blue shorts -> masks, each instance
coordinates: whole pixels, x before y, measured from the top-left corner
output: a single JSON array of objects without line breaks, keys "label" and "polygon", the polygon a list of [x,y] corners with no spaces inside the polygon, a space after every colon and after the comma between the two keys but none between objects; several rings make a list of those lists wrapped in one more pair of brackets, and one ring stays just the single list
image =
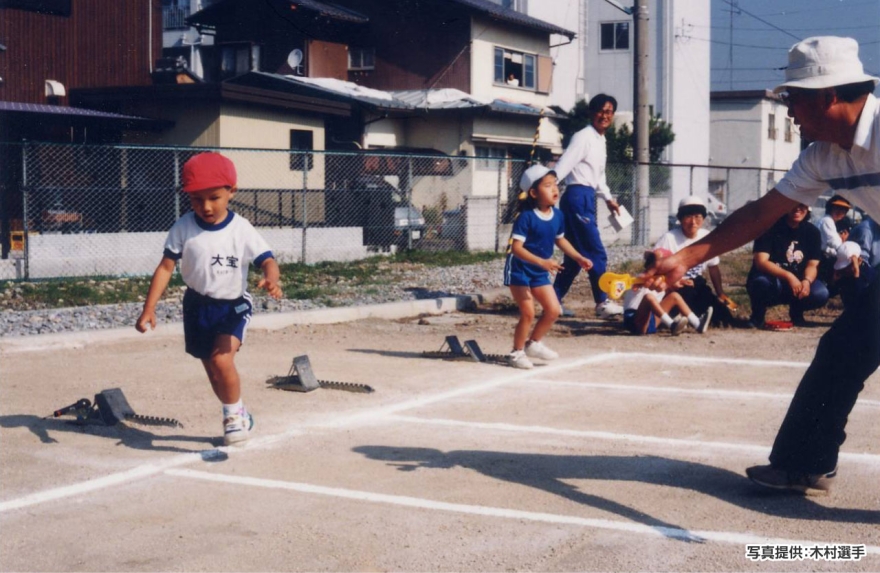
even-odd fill
[{"label": "blue shorts", "polygon": [[[628,309],[624,311],[623,318],[623,325],[631,334],[643,334],[637,326],[635,322],[636,315],[638,311],[634,309]],[[645,334],[652,334],[657,332],[656,325],[655,316],[653,312],[651,312],[647,328]]]},{"label": "blue shorts", "polygon": [[200,359],[206,359],[211,356],[217,335],[233,335],[243,343],[246,329],[251,317],[253,308],[249,295],[232,300],[220,300],[202,295],[188,287],[183,298],[183,316],[186,353]]},{"label": "blue shorts", "polygon": [[504,286],[525,286],[533,288],[552,284],[550,273],[539,266],[528,263],[509,253],[506,260],[504,272]]}]

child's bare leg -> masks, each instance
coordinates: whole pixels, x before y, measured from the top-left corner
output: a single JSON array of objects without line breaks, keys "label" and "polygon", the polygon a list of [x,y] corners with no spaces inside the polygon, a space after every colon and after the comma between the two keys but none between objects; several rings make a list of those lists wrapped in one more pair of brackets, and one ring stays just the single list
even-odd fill
[{"label": "child's bare leg", "polygon": [[656,321],[660,321],[665,312],[657,301],[653,296],[648,295],[643,298],[637,310],[635,321],[637,327],[642,335],[647,334],[647,330],[649,325],[651,316],[656,314]]},{"label": "child's bare leg", "polygon": [[532,294],[542,307],[542,314],[534,328],[531,335],[531,340],[540,341],[547,334],[561,314],[561,306],[552,285],[546,285],[532,289]]},{"label": "child's bare leg", "polygon": [[678,292],[670,292],[663,299],[660,304],[664,312],[668,312],[674,308],[678,308],[678,309],[682,316],[688,317],[692,312],[692,311]]},{"label": "child's bare leg", "polygon": [[535,312],[534,299],[530,288],[525,286],[510,286],[511,294],[519,309],[520,317],[515,329],[514,336],[514,350],[523,350],[528,337],[530,328],[535,316]]},{"label": "child's bare leg", "polygon": [[239,339],[231,335],[218,335],[215,340],[214,348],[210,357],[202,360],[205,369],[215,394],[223,404],[236,404],[241,398],[240,378],[234,363],[234,358],[241,344]]}]

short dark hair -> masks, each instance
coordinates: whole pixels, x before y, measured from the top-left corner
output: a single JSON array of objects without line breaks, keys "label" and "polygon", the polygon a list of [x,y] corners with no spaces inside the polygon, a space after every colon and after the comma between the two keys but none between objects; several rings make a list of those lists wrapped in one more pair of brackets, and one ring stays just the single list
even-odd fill
[{"label": "short dark hair", "polygon": [[853,222],[851,218],[846,216],[839,220],[835,222],[836,232],[840,233],[844,231],[850,231],[853,226]]},{"label": "short dark hair", "polygon": [[602,93],[600,93],[593,97],[588,104],[589,112],[592,114],[602,110],[606,103],[611,103],[614,111],[616,112],[618,105],[617,100],[612,96]]},{"label": "short dark hair", "polygon": [[854,83],[837,86],[834,87],[835,93],[840,100],[850,103],[855,101],[865,95],[873,93],[875,89],[875,84],[873,80],[869,80],[867,81]]}]

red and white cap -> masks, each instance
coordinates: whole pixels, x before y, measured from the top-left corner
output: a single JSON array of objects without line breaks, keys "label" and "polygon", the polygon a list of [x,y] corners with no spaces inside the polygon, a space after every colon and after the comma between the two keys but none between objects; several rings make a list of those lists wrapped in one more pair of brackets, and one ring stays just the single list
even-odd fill
[{"label": "red and white cap", "polygon": [[205,152],[194,156],[185,163],[183,167],[182,178],[183,192],[190,193],[222,187],[235,187],[237,180],[235,167],[231,160],[215,152]]}]

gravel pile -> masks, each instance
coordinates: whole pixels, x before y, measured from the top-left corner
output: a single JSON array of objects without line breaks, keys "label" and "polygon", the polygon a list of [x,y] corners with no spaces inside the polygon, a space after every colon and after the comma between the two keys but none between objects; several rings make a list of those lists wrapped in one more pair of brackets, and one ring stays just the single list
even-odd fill
[{"label": "gravel pile", "polygon": [[[255,313],[286,312],[332,307],[366,305],[479,293],[503,286],[503,259],[488,263],[456,267],[428,268],[421,267],[395,268],[388,276],[389,284],[378,287],[356,287],[337,283],[334,287],[335,295],[313,300],[275,300],[255,293]],[[6,310],[0,313],[0,336],[24,336],[51,333],[97,330],[129,326],[133,327],[142,309],[142,303],[121,304],[24,311]],[[181,321],[182,289],[157,305],[157,324]],[[609,268],[614,268],[627,261],[642,258],[643,247],[609,247]]]}]

